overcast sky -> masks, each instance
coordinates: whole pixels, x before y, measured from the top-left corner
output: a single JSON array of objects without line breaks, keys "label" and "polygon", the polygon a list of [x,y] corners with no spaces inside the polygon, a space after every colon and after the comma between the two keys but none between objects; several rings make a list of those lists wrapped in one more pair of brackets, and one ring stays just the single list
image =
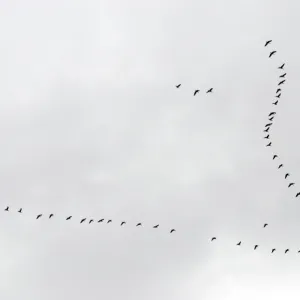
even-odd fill
[{"label": "overcast sky", "polygon": [[[0,80],[0,160],[1,198],[0,297],[6,300],[56,299],[163,300],[198,300],[299,299],[300,241],[298,237],[300,203],[294,196],[300,189],[300,147],[298,131],[300,46],[298,35],[300,2],[296,0],[278,1],[200,0],[105,1],[93,0],[12,1],[0,0]],[[288,75],[271,132],[272,148],[266,148],[263,132],[274,98],[280,72],[276,67],[285,62]],[[112,223],[79,224],[81,217],[113,219]],[[267,39],[274,39],[267,49],[263,47]],[[293,188],[286,188],[289,181],[297,182]],[[280,156],[277,162],[272,161],[273,152]],[[274,49],[278,52],[269,60],[269,52]],[[285,171],[291,174],[290,181],[284,179]],[[285,165],[281,171],[277,169],[279,161]],[[215,88],[212,94],[204,94],[211,87]],[[194,89],[200,89],[200,93],[193,98]],[[56,214],[52,220],[47,219],[50,212]],[[66,223],[65,218],[72,214],[74,218]],[[38,213],[44,214],[40,220],[35,220]],[[209,242],[212,236],[218,237],[214,243]],[[119,227],[122,220],[127,221],[125,226]],[[265,222],[270,223],[267,228],[261,229]],[[169,235],[171,227],[178,231]],[[277,252],[270,254],[271,248],[277,248]],[[11,212],[3,211],[8,204]],[[292,251],[284,256],[285,248]],[[261,245],[253,252],[254,244]],[[241,239],[242,247],[235,246]],[[16,212],[22,206],[23,214]],[[143,227],[134,226],[142,221]],[[160,223],[158,230],[151,228]],[[181,89],[174,88],[181,82]]]}]

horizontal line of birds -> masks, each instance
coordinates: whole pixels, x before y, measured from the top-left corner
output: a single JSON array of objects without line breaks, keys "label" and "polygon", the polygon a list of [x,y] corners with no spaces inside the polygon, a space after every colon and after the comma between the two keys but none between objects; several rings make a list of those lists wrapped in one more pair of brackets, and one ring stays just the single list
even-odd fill
[{"label": "horizontal line of birds", "polygon": [[[87,218],[82,218],[79,223],[81,224],[85,222],[87,222],[90,224],[94,222],[94,219],[91,219],[87,220]],[[36,220],[40,219],[43,215],[44,214],[39,214],[36,216]],[[71,216],[66,217],[66,219],[64,220],[68,221],[72,219],[74,217],[70,215]],[[10,207],[8,205],[4,210],[4,211],[9,212]],[[101,223],[105,221],[106,220],[102,218],[97,221],[99,223]],[[50,219],[54,217],[54,214],[52,213],[47,217]],[[122,221],[120,224],[120,226],[122,226],[126,224],[126,221]],[[136,227],[142,226],[142,223],[140,222],[136,224]],[[156,226],[155,224],[152,228],[156,229],[157,228],[161,225],[158,224]],[[21,208],[16,212],[21,213],[23,212],[23,209]],[[170,231],[170,233],[172,233],[176,231],[173,227]],[[113,220],[109,219],[107,220],[107,224],[111,223],[112,221]]]},{"label": "horizontal line of birds", "polygon": [[[265,126],[264,132],[268,134],[263,138],[266,139],[270,139],[270,136],[269,131],[271,127],[273,124],[273,120],[277,112],[273,111],[269,113],[268,117],[269,119],[268,120],[272,123],[267,123]],[[273,105],[277,105],[282,92],[281,88],[277,88],[275,97],[279,99],[272,103]],[[269,58],[273,56],[278,51],[270,51]],[[285,64],[284,62],[282,65],[277,68],[284,71]],[[288,185],[288,189],[289,188],[295,185],[295,183],[291,181]],[[265,46],[266,48],[272,41],[273,40],[270,40],[266,41]],[[284,79],[277,84],[279,85],[283,85],[286,80]],[[279,78],[285,78],[285,77],[287,73],[285,73],[281,75],[280,74]],[[271,147],[273,142],[269,142],[266,146],[267,147]],[[287,172],[284,177],[286,179],[291,175]],[[279,156],[275,154],[274,156],[273,154],[273,160],[275,160]],[[279,164],[278,169],[280,169],[283,167],[283,163]],[[296,197],[300,197],[300,192],[296,193]]]},{"label": "horizontal line of birds", "polygon": [[[206,93],[212,93],[213,92],[213,88],[211,88],[207,90]],[[196,89],[194,92],[194,96],[196,96],[196,94],[200,92],[200,90]],[[179,85],[176,85],[176,88],[180,88],[181,84],[177,84]]]}]

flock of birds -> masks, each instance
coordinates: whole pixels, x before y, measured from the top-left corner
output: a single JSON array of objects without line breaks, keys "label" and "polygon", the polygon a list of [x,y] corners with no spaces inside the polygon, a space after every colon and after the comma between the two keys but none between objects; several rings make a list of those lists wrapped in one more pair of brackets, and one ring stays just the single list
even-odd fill
[{"label": "flock of birds", "polygon": [[[212,93],[213,89],[214,88],[211,88],[207,90],[206,93]],[[197,88],[194,92],[194,96],[196,96],[196,94],[200,92],[199,88],[198,90]],[[181,84],[177,84],[179,85],[176,85],[176,88],[180,88]]]}]

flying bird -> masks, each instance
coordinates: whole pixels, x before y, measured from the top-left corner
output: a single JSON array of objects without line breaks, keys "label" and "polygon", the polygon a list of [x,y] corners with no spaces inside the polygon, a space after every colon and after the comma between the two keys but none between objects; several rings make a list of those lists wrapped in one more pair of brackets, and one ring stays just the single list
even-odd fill
[{"label": "flying bird", "polygon": [[111,222],[112,222],[112,220],[108,220],[107,223],[107,224]]},{"label": "flying bird", "polygon": [[276,101],[273,103],[271,104],[276,105],[278,104],[278,100]]},{"label": "flying bird", "polygon": [[92,218],[89,222],[90,225],[94,220]]},{"label": "flying bird", "polygon": [[281,91],[281,89],[279,87],[276,92],[277,93]]},{"label": "flying bird", "polygon": [[279,78],[285,78],[285,77],[287,73],[285,73],[281,75],[280,74]]},{"label": "flying bird", "polygon": [[9,206],[7,206],[5,210],[5,211],[9,211]]},{"label": "flying bird", "polygon": [[55,215],[51,214],[49,215],[49,219],[53,217]]},{"label": "flying bird", "polygon": [[200,90],[195,90],[194,95],[195,96]]},{"label": "flying bird", "polygon": [[255,251],[259,245],[255,245],[254,248]]},{"label": "flying bird", "polygon": [[268,116],[270,117],[271,116],[277,113],[275,112],[271,112]]},{"label": "flying bird", "polygon": [[272,125],[272,123],[269,123],[264,126],[267,127],[268,127]]},{"label": "flying bird", "polygon": [[269,127],[265,129],[264,132],[268,132],[270,128],[271,127]]},{"label": "flying bird", "polygon": [[126,222],[124,221],[122,221],[120,226],[123,226],[121,225],[126,224]]},{"label": "flying bird", "polygon": [[300,192],[299,191],[296,195],[296,197],[300,196]]},{"label": "flying bird", "polygon": [[298,250],[298,253],[300,253],[300,250]]},{"label": "flying bird", "polygon": [[282,166],[283,168],[283,164],[280,164],[278,167],[279,170]]},{"label": "flying bird", "polygon": [[211,240],[211,241],[216,240],[216,237],[213,237]]},{"label": "flying bird", "polygon": [[272,51],[271,53],[270,51],[269,58],[270,58],[278,51]]},{"label": "flying bird", "polygon": [[273,248],[271,253],[272,253],[277,250],[274,248]]},{"label": "flying bird", "polygon": [[278,95],[275,96],[278,98],[280,98],[281,94],[280,92]]},{"label": "flying bird", "polygon": [[37,215],[36,219],[39,219],[42,215],[43,214],[38,214],[40,215]]},{"label": "flying bird", "polygon": [[270,143],[266,145],[266,147],[270,147],[272,144],[272,142],[270,142]]},{"label": "flying bird", "polygon": [[269,133],[268,135],[263,138],[268,139],[269,139]]},{"label": "flying bird", "polygon": [[284,63],[279,67],[277,68],[279,69],[284,69],[285,63]]},{"label": "flying bird", "polygon": [[284,83],[286,80],[283,80],[279,82],[278,85],[278,86]]},{"label": "flying bird", "polygon": [[179,84],[175,86],[177,87],[175,88],[179,88],[181,85],[181,84]]},{"label": "flying bird", "polygon": [[273,160],[278,157],[278,155],[274,155],[273,158]]},{"label": "flying bird", "polygon": [[22,208],[20,208],[18,212],[21,213],[22,213]]},{"label": "flying bird", "polygon": [[296,184],[294,183],[290,183],[288,186],[288,188]]},{"label": "flying bird", "polygon": [[170,233],[177,231],[175,229],[171,229]]},{"label": "flying bird", "polygon": [[158,228],[159,226],[159,224],[158,224],[154,226],[152,227],[154,228]]},{"label": "flying bird", "polygon": [[274,117],[274,116],[270,118],[269,117],[269,121],[273,121]]},{"label": "flying bird", "polygon": [[99,222],[97,223],[102,222],[104,221],[104,219],[101,219],[97,221]]},{"label": "flying bird", "polygon": [[263,227],[265,228],[265,227],[269,225],[266,223],[265,223]]},{"label": "flying bird", "polygon": [[80,224],[84,222],[85,220],[86,222],[86,218],[83,218],[80,222]]},{"label": "flying bird", "polygon": [[139,223],[135,226],[141,226],[142,224],[143,223]]},{"label": "flying bird", "polygon": [[71,216],[70,216],[65,219],[68,220],[69,220],[73,217]]},{"label": "flying bird", "polygon": [[267,42],[266,40],[265,47],[269,45],[272,41],[273,40],[268,40]]},{"label": "flying bird", "polygon": [[213,88],[211,88],[205,93],[212,93]]},{"label": "flying bird", "polygon": [[286,249],[285,252],[285,254],[290,250],[288,249]]},{"label": "flying bird", "polygon": [[291,175],[288,173],[285,174],[285,179],[289,176]]},{"label": "flying bird", "polygon": [[241,240],[238,244],[237,242],[237,246],[240,246],[241,244]]}]

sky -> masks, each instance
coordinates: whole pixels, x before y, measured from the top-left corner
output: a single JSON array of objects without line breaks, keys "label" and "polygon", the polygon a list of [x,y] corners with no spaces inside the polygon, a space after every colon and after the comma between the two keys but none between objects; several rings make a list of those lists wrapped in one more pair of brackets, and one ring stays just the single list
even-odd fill
[{"label": "sky", "polygon": [[[298,238],[300,203],[294,196],[300,189],[300,145],[297,141],[300,50],[298,35],[300,2],[295,0],[209,1],[184,0],[122,1],[67,0],[37,1],[1,1],[0,6],[0,134],[1,138],[0,157],[0,201],[3,209],[0,213],[0,297],[7,300],[24,300],[41,299],[176,300],[299,299],[300,242]],[[273,106],[280,71],[276,68],[285,62],[287,75],[278,107]],[[272,147],[266,147],[263,132],[269,112],[276,108],[277,113],[271,131]],[[112,223],[78,224],[82,217],[112,219]],[[284,173],[288,171],[295,186],[288,189]],[[270,60],[268,56],[272,49],[278,51]],[[267,39],[274,40],[267,48],[263,47]],[[280,158],[276,162],[271,159],[275,152]],[[204,92],[211,87],[215,88],[211,95]],[[285,164],[283,169],[277,170],[278,162]],[[200,93],[193,97],[194,89],[200,89]],[[64,221],[68,215],[74,216],[70,221]],[[278,249],[274,254],[269,254],[272,248]],[[53,219],[48,219],[49,213],[54,213]],[[218,239],[211,244],[211,236]],[[9,204],[10,212],[3,211]],[[23,214],[16,213],[21,206]],[[122,220],[128,223],[120,228]],[[143,227],[134,226],[142,221]],[[291,253],[283,254],[287,247]],[[241,248],[235,245],[242,240]],[[169,234],[171,227],[177,231]],[[35,219],[42,212],[42,219]],[[270,225],[263,229],[264,222]]]}]

